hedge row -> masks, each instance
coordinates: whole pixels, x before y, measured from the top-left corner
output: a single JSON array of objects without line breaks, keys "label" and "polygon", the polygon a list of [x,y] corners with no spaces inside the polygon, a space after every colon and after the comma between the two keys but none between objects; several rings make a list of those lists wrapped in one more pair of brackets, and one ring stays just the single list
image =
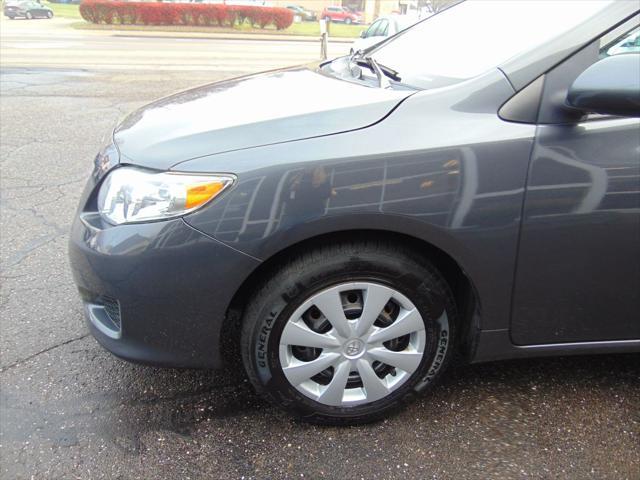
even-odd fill
[{"label": "hedge row", "polygon": [[272,25],[279,30],[287,29],[293,22],[293,12],[285,8],[214,4],[141,2],[134,2],[111,0],[83,0],[79,8],[81,16],[88,22],[110,24],[172,25],[210,26],[231,27],[242,24],[247,20],[251,25],[262,28]]}]

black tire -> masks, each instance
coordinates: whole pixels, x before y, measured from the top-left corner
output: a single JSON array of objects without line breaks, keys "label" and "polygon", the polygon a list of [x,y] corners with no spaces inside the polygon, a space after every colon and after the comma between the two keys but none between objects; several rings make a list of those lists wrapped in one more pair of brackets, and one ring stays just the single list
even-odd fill
[{"label": "black tire", "polygon": [[29,20],[33,18],[33,16],[30,12],[26,12],[25,17],[28,21]]},{"label": "black tire", "polygon": [[15,18],[15,16],[14,15],[10,15],[7,17],[11,20],[14,20]]},{"label": "black tire", "polygon": [[348,18],[346,19],[345,20],[345,24],[350,25],[352,22],[353,21],[349,18]]},{"label": "black tire", "polygon": [[49,11],[50,12],[47,12],[46,16],[48,19],[52,19],[54,15],[53,12]]},{"label": "black tire", "polygon": [[[412,250],[391,243],[368,241],[335,244],[297,255],[265,281],[250,302],[244,315],[241,336],[241,347],[243,362],[249,378],[259,394],[278,407],[306,421],[314,423],[335,425],[358,424],[379,420],[405,405],[420,392],[430,389],[442,375],[453,355],[455,340],[456,307],[450,288],[438,270],[426,259]],[[420,364],[411,376],[398,388],[379,400],[350,407],[326,405],[304,395],[288,382],[280,364],[279,347],[281,334],[294,310],[314,294],[335,285],[354,281],[373,282],[391,287],[410,299],[421,314],[425,329],[426,344]]]}]

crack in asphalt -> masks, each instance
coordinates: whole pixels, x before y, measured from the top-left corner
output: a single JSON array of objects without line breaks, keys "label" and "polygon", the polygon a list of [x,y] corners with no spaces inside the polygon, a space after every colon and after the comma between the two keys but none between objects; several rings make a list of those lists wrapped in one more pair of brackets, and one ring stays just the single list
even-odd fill
[{"label": "crack in asphalt", "polygon": [[58,189],[58,195],[53,199],[37,203],[27,208],[17,208],[13,206],[6,200],[0,200],[0,205],[5,208],[17,214],[30,213],[39,224],[53,230],[53,234],[43,236],[33,240],[13,254],[2,268],[3,272],[18,265],[32,253],[40,248],[53,242],[59,238],[68,235],[68,228],[63,227],[45,217],[43,213],[38,212],[37,208],[57,202],[67,195],[59,187],[75,182],[73,181],[67,181],[57,185],[50,185],[49,188]]},{"label": "crack in asphalt", "polygon": [[66,231],[50,235],[48,235],[32,241],[25,247],[21,248],[18,252],[11,256],[6,265],[2,270],[4,271],[9,268],[12,268],[18,265],[27,258],[34,252],[44,246],[45,246],[66,235]]},{"label": "crack in asphalt", "polygon": [[44,291],[46,292],[64,288],[75,290],[75,285],[70,281],[67,282],[54,284],[50,285],[50,284],[45,285],[36,287],[32,286],[19,288],[11,288],[9,291],[10,294],[20,293],[21,292]]},{"label": "crack in asphalt", "polygon": [[73,338],[54,345],[41,350],[22,359],[16,361],[6,366],[0,368],[0,374],[5,372],[20,365],[29,361],[43,354],[55,349],[83,339],[90,336],[89,332],[78,337]]},{"label": "crack in asphalt", "polygon": [[[12,186],[3,186],[3,190],[9,191],[14,190],[37,188],[43,190],[49,188],[55,188],[60,189],[61,187],[81,182],[86,181],[88,174],[80,178],[71,180],[67,180],[59,183],[49,184],[20,185]],[[10,180],[17,181],[23,181],[30,184],[30,180],[17,177],[4,177],[4,181]],[[10,155],[16,152],[15,151],[8,154]]]}]

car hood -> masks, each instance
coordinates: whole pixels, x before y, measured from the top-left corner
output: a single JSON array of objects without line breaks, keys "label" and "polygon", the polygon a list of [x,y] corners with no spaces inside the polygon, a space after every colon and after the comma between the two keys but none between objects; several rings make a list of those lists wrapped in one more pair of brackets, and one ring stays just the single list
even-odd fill
[{"label": "car hood", "polygon": [[381,120],[411,92],[366,87],[327,76],[312,68],[293,68],[244,77],[203,86],[164,98],[140,109],[128,116],[114,132],[114,140],[120,152],[122,163],[129,163],[152,168],[165,169],[187,160],[218,153],[338,133],[370,126]]}]

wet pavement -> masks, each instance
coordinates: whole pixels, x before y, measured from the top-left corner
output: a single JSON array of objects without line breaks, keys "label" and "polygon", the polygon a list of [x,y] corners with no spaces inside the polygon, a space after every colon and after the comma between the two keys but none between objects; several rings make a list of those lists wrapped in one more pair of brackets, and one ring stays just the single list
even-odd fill
[{"label": "wet pavement", "polygon": [[441,388],[384,422],[360,427],[326,428],[302,424],[283,415],[257,398],[243,376],[237,371],[164,370],[128,364],[103,351],[87,333],[66,260],[67,232],[94,155],[117,120],[140,104],[173,91],[231,75],[201,72],[95,72],[80,70],[3,69],[2,76],[0,159],[2,288],[0,296],[0,477],[5,478],[122,478],[226,478],[473,479],[500,478],[640,479],[640,355],[628,355],[516,361],[469,366],[456,365]]}]

